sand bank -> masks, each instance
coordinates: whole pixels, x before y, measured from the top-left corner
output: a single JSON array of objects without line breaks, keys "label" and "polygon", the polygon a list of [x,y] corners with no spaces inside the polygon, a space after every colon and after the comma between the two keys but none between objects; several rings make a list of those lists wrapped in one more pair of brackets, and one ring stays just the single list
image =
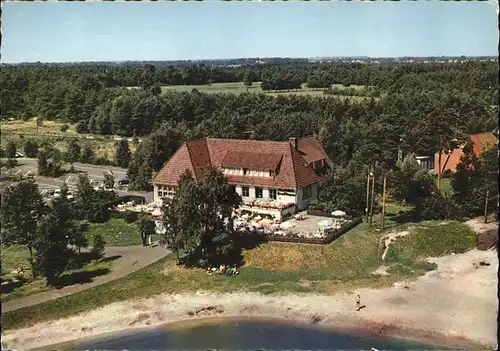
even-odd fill
[{"label": "sand bank", "polygon": [[[112,304],[67,318],[37,324],[27,328],[6,331],[2,336],[4,346],[20,349],[36,348],[83,338],[91,338],[107,333],[124,331],[129,329],[158,326],[166,323],[212,316],[260,316],[280,318],[339,328],[358,329],[389,335],[395,335],[421,341],[435,341],[444,336],[459,343],[466,340],[492,348],[496,346],[497,280],[498,259],[496,251],[480,251],[475,249],[466,253],[430,259],[438,265],[437,270],[430,272],[414,281],[396,283],[393,287],[385,289],[361,289],[355,292],[330,295],[293,295],[269,296],[253,293],[242,293],[224,294],[204,292],[169,295],[158,295],[148,299],[136,299]],[[360,311],[356,312],[354,295],[361,294],[361,304],[367,306]],[[489,266],[478,265],[482,261],[489,262]]]}]

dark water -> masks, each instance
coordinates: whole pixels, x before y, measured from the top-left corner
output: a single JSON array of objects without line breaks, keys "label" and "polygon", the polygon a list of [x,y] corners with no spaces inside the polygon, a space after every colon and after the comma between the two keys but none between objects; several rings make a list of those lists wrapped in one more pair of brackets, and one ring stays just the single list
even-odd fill
[{"label": "dark water", "polygon": [[292,324],[275,320],[247,319],[242,320],[233,318],[220,320],[216,322],[181,325],[177,328],[175,323],[162,328],[158,328],[114,336],[103,340],[81,343],[75,347],[73,344],[70,348],[83,350],[96,349],[159,350],[204,350],[213,349],[236,350],[338,350],[359,349],[370,350],[374,348],[381,350],[437,350],[437,348],[426,345],[379,337],[370,337],[351,334],[317,327],[310,325]]}]

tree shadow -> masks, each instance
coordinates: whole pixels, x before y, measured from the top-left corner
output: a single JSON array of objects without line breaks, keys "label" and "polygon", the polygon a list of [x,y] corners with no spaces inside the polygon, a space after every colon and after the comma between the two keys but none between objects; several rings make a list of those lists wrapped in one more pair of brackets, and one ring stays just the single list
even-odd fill
[{"label": "tree shadow", "polygon": [[180,259],[179,265],[183,265],[187,268],[198,268],[217,267],[221,265],[227,265],[240,267],[244,265],[243,251],[253,249],[259,246],[260,244],[268,241],[265,234],[246,231],[241,232],[236,232],[233,238],[233,249],[229,251],[226,255],[217,256],[209,259],[201,259],[198,252],[189,253]]},{"label": "tree shadow", "polygon": [[2,284],[1,289],[2,294],[8,294],[15,290],[15,289],[19,288],[28,282],[28,279],[27,279],[23,277],[18,277],[16,281],[15,281],[11,279],[2,280],[2,282],[7,282],[6,284]]},{"label": "tree shadow", "polygon": [[111,262],[116,260],[122,257],[122,255],[114,255],[112,256],[108,256],[101,259],[100,258],[100,262]]},{"label": "tree shadow", "polygon": [[394,223],[387,224],[386,229],[398,226],[399,225],[408,223],[417,222],[420,220],[418,213],[415,210],[411,209],[413,210],[403,211],[399,211],[399,213],[388,213],[387,212],[386,217],[392,221]]},{"label": "tree shadow", "polygon": [[57,279],[57,281],[54,285],[55,288],[60,289],[64,287],[78,284],[82,284],[91,283],[95,277],[108,274],[111,270],[107,269],[100,269],[92,271],[72,272],[74,273],[63,275]]},{"label": "tree shadow", "polygon": [[72,258],[69,264],[68,269],[80,269],[93,261],[106,262],[111,262],[116,260],[122,257],[121,255],[116,255],[104,257],[98,253],[93,252],[90,251],[78,253],[74,256]]}]

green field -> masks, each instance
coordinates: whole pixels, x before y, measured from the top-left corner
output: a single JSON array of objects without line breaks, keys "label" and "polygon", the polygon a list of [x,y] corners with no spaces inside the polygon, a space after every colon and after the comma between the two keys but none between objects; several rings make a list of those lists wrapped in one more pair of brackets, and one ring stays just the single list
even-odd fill
[{"label": "green field", "polygon": [[[306,84],[302,84],[302,88],[300,90],[275,92],[272,91],[268,92],[264,92],[261,88],[261,82],[255,82],[248,88],[241,82],[234,83],[214,83],[210,85],[186,85],[164,86],[162,88],[162,92],[173,91],[183,91],[190,92],[195,89],[203,93],[223,93],[240,94],[245,92],[258,93],[264,93],[275,96],[292,94],[297,95],[310,95],[330,97],[335,97],[343,99],[349,98],[358,101],[363,99],[366,97],[358,96],[328,95],[323,94],[323,89],[308,89]],[[363,90],[364,86],[357,86],[353,85],[349,87],[359,90]],[[336,84],[331,86],[340,89],[347,89],[340,84]]]},{"label": "green field", "polygon": [[[411,233],[391,244],[385,264],[389,266],[389,276],[374,276],[373,272],[383,263],[381,257],[383,250],[379,239],[387,232],[367,227],[366,223],[362,223],[329,245],[319,245],[276,243],[264,243],[253,249],[244,250],[244,265],[240,270],[240,274],[234,277],[216,276],[207,276],[204,269],[178,266],[173,255],[120,279],[52,301],[2,314],[4,329],[18,328],[41,321],[67,316],[115,302],[132,298],[148,297],[161,293],[176,293],[200,290],[227,292],[244,291],[258,292],[266,294],[281,293],[316,293],[329,294],[341,291],[351,291],[359,287],[386,287],[403,278],[411,278],[433,269],[433,265],[423,261],[425,257],[442,255],[452,252],[461,252],[474,247],[473,234],[463,223],[453,222],[443,225],[438,222],[409,223],[401,220],[405,214],[399,206],[389,206],[388,211],[393,215],[387,218],[388,231],[399,231],[407,228]],[[377,224],[380,219],[375,218]]]},{"label": "green field", "polygon": [[[17,282],[2,286],[1,301],[7,301],[53,289],[55,287],[47,286],[45,278],[40,278],[34,279],[28,259],[29,255],[27,247],[22,245],[15,245],[11,246],[1,246],[2,281],[12,279],[17,280],[12,272],[18,268],[25,269],[25,276]],[[108,261],[102,261],[98,259],[93,259],[87,254],[80,255],[81,263],[76,265],[73,269],[68,269],[61,278],[61,282],[67,284],[72,281],[78,281],[96,275],[105,274],[110,268],[112,263]]]},{"label": "green field", "polygon": [[[104,223],[90,224],[87,232],[87,236],[89,239],[96,234],[101,234],[106,243],[106,246],[123,246],[142,245],[141,237],[136,225],[136,223],[126,223],[123,219],[113,218]],[[152,238],[153,241],[160,239],[155,235]]]}]

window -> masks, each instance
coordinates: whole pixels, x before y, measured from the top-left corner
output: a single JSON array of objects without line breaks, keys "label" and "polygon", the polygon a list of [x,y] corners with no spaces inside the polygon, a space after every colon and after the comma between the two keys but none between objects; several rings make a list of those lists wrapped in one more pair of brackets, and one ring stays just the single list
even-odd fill
[{"label": "window", "polygon": [[247,175],[248,170],[245,168],[243,170],[243,175]]},{"label": "window", "polygon": [[164,191],[165,196],[171,196],[175,195],[175,187],[166,187],[165,193]]},{"label": "window", "polygon": [[269,195],[270,199],[276,200],[277,198],[277,190],[275,189],[269,189]]},{"label": "window", "polygon": [[270,172],[269,170],[269,175],[270,177],[274,177],[275,175],[275,173],[272,169]]},{"label": "window", "polygon": [[249,187],[242,187],[242,196],[245,197],[249,197]]},{"label": "window", "polygon": [[310,187],[303,188],[303,197],[302,195],[303,200],[309,199],[311,196],[311,187],[309,186]]},{"label": "window", "polygon": [[255,190],[256,198],[262,198],[263,196],[263,189],[259,187],[256,187]]}]

